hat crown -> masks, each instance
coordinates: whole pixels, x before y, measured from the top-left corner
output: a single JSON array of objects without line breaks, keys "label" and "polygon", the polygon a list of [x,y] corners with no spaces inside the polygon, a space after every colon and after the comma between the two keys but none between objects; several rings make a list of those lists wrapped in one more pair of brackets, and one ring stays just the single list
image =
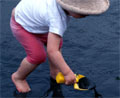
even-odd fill
[{"label": "hat crown", "polygon": [[110,4],[109,5],[109,0],[57,0],[58,3],[65,9],[69,11],[71,11],[82,14],[99,14],[104,12],[108,9]]}]

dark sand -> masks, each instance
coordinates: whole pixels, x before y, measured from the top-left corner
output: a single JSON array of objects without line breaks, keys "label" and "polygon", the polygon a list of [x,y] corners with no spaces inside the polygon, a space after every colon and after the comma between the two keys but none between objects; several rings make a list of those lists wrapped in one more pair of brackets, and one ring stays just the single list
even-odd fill
[{"label": "dark sand", "polygon": [[[119,0],[111,0],[111,5],[108,11],[105,13],[99,16],[90,16],[84,19],[71,19],[70,23],[69,24],[68,29],[65,33],[64,38],[63,50],[63,55],[65,59],[71,68],[75,73],[79,73],[84,75],[90,78],[96,83],[98,92],[100,92],[103,96],[103,98],[120,98],[119,90],[120,88],[120,80],[117,80],[116,77],[120,77],[119,72],[120,71],[119,66],[119,43],[120,23],[119,25],[120,17],[120,10],[119,6],[120,6]],[[9,98],[13,97],[13,93],[15,89],[15,87],[12,82],[10,77],[13,72],[15,72],[19,65],[22,59],[26,55],[23,48],[21,46],[18,42],[13,36],[9,26],[10,17],[12,8],[16,5],[19,0],[0,0],[0,9],[1,7],[0,14],[0,57],[1,55],[0,62],[0,98]],[[48,59],[47,61],[39,66],[27,79],[32,89],[32,93],[28,95],[27,94],[27,98],[40,98],[43,94],[49,87],[49,70]],[[62,85],[63,95],[67,98],[93,98],[93,92],[91,91],[75,91],[72,86],[68,86]],[[47,98],[51,98],[50,96]]]}]

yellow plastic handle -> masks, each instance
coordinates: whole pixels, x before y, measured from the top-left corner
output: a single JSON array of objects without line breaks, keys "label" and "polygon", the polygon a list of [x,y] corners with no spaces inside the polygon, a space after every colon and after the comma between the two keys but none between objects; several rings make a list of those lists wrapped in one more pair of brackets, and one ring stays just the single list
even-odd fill
[{"label": "yellow plastic handle", "polygon": [[63,74],[60,72],[59,72],[56,77],[56,82],[60,84],[61,83],[65,83],[65,80]]},{"label": "yellow plastic handle", "polygon": [[[60,72],[59,72],[56,77],[56,82],[59,83],[65,83],[65,80],[63,74]],[[78,76],[75,74],[76,78],[76,82],[80,81],[79,80]]]},{"label": "yellow plastic handle", "polygon": [[[74,89],[79,90],[87,90],[89,89],[85,89],[79,88],[78,84],[79,80],[85,77],[84,75],[79,75],[81,74],[76,75],[75,73],[76,79],[76,83],[72,86],[74,86]],[[56,77],[56,81],[58,84],[63,83],[65,83],[65,80],[63,74],[60,72],[59,72]]]}]

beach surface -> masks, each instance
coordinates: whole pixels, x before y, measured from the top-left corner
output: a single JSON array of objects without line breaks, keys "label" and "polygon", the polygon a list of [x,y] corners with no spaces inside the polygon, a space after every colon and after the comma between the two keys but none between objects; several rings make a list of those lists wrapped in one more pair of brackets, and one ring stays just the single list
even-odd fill
[{"label": "beach surface", "polygon": [[[64,39],[62,52],[65,59],[68,64],[72,70],[76,73],[82,74],[86,76],[96,83],[97,90],[101,95],[102,93],[103,98],[120,98],[120,79],[119,81],[120,73],[119,57],[120,55],[119,49],[120,45],[119,43],[120,25],[120,10],[119,6],[120,6],[119,0],[109,0],[111,1],[111,5],[108,11],[98,16],[89,16],[83,19],[73,19],[72,17],[68,25],[68,29],[67,29],[63,38]],[[17,70],[21,61],[26,55],[24,49],[14,37],[12,34],[9,24],[12,10],[16,5],[19,1],[20,0],[0,0],[0,6],[1,10],[0,17],[0,98],[12,98],[16,97],[14,95],[15,87],[11,80],[11,74]],[[29,83],[32,90],[32,92],[25,97],[30,98],[40,98],[49,87],[50,86],[49,82],[49,67],[48,60],[46,60],[46,62],[40,65],[35,71],[31,73],[27,79]],[[93,91],[77,91],[73,89],[73,86],[70,86],[62,85],[62,91],[65,98],[93,98],[94,96]],[[51,95],[49,95],[48,98],[51,98]]]}]

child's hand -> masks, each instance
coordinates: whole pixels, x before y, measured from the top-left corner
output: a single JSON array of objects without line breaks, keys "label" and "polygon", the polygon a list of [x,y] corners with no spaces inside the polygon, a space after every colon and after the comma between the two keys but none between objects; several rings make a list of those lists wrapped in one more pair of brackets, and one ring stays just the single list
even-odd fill
[{"label": "child's hand", "polygon": [[65,80],[65,84],[68,85],[76,83],[76,78],[75,74],[71,71],[65,75],[64,76]]}]

